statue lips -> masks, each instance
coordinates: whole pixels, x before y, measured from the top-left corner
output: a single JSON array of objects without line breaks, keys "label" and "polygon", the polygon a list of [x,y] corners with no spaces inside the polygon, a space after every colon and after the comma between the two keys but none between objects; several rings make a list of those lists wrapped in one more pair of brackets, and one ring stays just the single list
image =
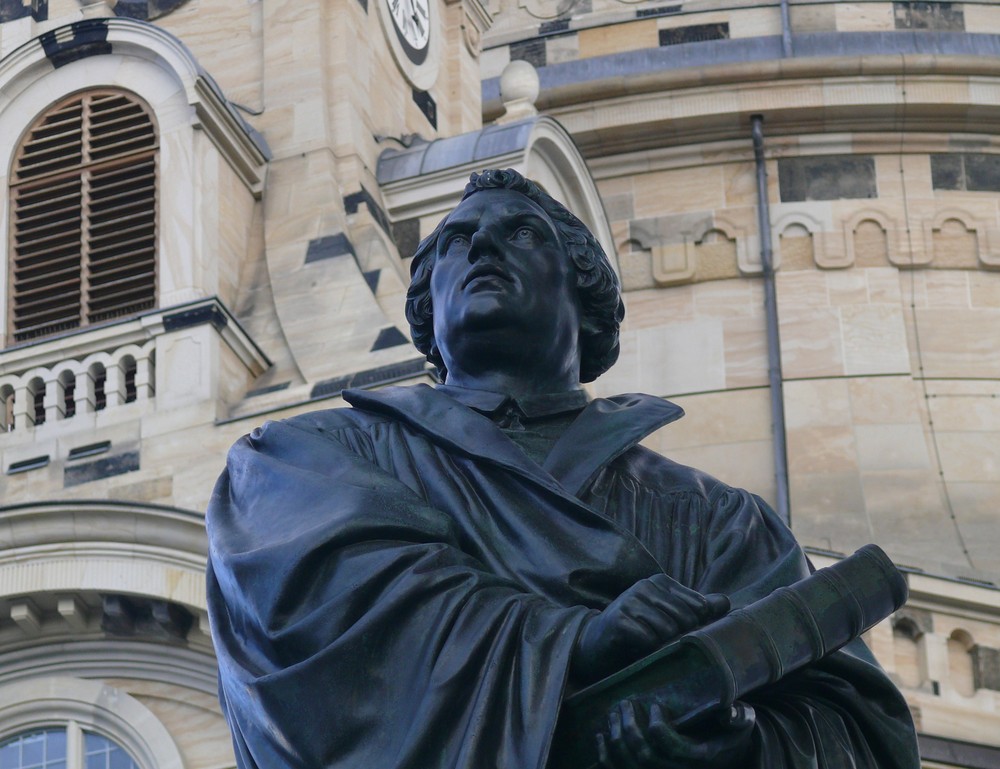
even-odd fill
[{"label": "statue lips", "polygon": [[463,290],[471,286],[475,290],[489,289],[490,287],[499,288],[498,281],[513,283],[512,277],[502,268],[497,264],[493,262],[481,261],[472,267],[461,284]]}]

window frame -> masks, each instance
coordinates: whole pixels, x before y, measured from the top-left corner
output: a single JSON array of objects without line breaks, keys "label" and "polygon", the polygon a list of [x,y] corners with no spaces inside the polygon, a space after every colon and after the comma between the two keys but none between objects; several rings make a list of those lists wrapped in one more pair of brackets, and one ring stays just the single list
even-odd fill
[{"label": "window frame", "polygon": [[[6,268],[7,290],[7,312],[6,323],[8,344],[31,344],[71,331],[101,325],[135,316],[160,306],[160,245],[162,133],[153,108],[142,96],[127,88],[108,85],[96,85],[64,94],[37,113],[21,132],[12,154],[7,189],[8,224],[7,228],[8,256]],[[25,331],[16,328],[18,288],[15,283],[14,271],[19,255],[17,249],[18,228],[15,220],[18,197],[51,184],[79,179],[80,211],[78,219],[79,229],[78,260],[80,274],[77,316],[74,325],[54,328],[20,337]],[[147,306],[90,321],[91,305],[94,298],[91,289],[92,264],[90,254],[92,236],[87,232],[93,215],[91,191],[91,181],[95,175],[111,173],[151,161],[152,201],[153,214],[151,227],[152,253],[151,301]],[[152,129],[153,139],[149,146],[121,156],[94,160],[89,157],[91,119],[81,118],[81,161],[71,168],[18,178],[27,145],[46,117],[62,110],[74,102],[83,102],[110,96],[123,97],[139,108]]]}]

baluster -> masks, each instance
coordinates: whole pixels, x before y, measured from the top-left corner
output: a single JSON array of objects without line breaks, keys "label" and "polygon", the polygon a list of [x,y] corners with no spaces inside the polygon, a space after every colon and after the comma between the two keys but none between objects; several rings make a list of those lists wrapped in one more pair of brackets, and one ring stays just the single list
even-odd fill
[{"label": "baluster", "polygon": [[96,407],[95,388],[95,380],[92,372],[88,369],[80,372],[76,374],[76,384],[74,392],[74,398],[76,406],[76,414],[86,414],[93,413]]}]

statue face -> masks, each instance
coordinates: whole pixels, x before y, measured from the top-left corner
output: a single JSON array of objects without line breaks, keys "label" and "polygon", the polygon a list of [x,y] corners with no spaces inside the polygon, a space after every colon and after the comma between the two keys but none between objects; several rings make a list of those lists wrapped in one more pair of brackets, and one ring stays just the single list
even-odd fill
[{"label": "statue face", "polygon": [[460,371],[467,355],[502,353],[505,346],[535,346],[542,341],[552,356],[578,356],[577,343],[580,319],[575,270],[552,220],[539,205],[519,193],[508,190],[491,189],[475,193],[460,204],[448,218],[438,240],[438,252],[431,278],[435,338],[449,371]]}]

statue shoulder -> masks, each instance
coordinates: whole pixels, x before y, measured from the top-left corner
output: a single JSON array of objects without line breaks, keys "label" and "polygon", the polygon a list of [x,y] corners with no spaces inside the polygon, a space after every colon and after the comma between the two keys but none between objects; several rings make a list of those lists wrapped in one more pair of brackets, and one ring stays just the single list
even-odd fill
[{"label": "statue shoulder", "polygon": [[703,498],[706,502],[733,488],[713,476],[696,468],[677,462],[641,445],[637,445],[620,455],[611,465],[613,470],[626,473],[642,486],[663,493],[688,493]]}]

